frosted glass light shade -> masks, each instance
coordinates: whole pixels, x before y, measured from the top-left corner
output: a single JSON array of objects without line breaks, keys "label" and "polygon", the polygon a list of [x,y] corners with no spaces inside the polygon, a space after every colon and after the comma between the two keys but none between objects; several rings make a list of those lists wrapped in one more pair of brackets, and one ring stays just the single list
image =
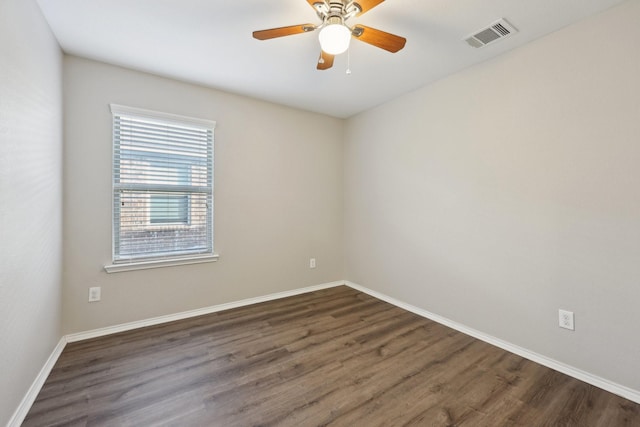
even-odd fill
[{"label": "frosted glass light shade", "polygon": [[319,40],[322,50],[327,53],[333,55],[337,55],[346,51],[349,46],[351,38],[351,32],[344,24],[330,24],[321,29],[319,36]]}]

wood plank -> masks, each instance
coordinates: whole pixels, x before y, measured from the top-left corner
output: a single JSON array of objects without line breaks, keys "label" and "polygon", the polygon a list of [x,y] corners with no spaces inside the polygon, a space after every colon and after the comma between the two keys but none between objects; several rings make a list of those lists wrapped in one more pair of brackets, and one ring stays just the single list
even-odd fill
[{"label": "wood plank", "polygon": [[25,420],[24,426],[68,425],[73,426],[211,425],[230,426],[317,426],[401,425],[514,426],[556,425],[595,426],[640,426],[640,405],[624,399],[346,287],[339,287],[69,344],[62,353]]}]

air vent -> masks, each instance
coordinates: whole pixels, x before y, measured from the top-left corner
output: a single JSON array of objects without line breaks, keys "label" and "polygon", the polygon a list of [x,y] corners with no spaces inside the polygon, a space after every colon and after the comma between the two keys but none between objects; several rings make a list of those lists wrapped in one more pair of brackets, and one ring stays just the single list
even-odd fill
[{"label": "air vent", "polygon": [[475,48],[480,48],[509,36],[517,32],[517,29],[510,24],[504,19],[500,19],[489,26],[478,31],[464,40],[471,46]]}]

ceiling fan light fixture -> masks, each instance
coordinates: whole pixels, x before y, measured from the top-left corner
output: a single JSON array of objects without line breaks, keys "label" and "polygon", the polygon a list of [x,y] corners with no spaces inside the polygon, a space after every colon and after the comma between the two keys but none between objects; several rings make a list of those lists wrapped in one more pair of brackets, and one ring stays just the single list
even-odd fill
[{"label": "ceiling fan light fixture", "polygon": [[351,36],[351,30],[340,21],[336,23],[330,23],[322,28],[319,34],[319,41],[323,51],[331,55],[338,55],[344,53],[349,47]]}]

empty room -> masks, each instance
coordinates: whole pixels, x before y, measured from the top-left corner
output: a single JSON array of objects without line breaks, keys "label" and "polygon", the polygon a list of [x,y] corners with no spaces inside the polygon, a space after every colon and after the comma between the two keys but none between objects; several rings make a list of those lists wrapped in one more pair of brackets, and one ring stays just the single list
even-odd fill
[{"label": "empty room", "polygon": [[431,0],[182,0],[1,0],[0,15],[0,426],[640,426],[640,35],[640,0]]}]

